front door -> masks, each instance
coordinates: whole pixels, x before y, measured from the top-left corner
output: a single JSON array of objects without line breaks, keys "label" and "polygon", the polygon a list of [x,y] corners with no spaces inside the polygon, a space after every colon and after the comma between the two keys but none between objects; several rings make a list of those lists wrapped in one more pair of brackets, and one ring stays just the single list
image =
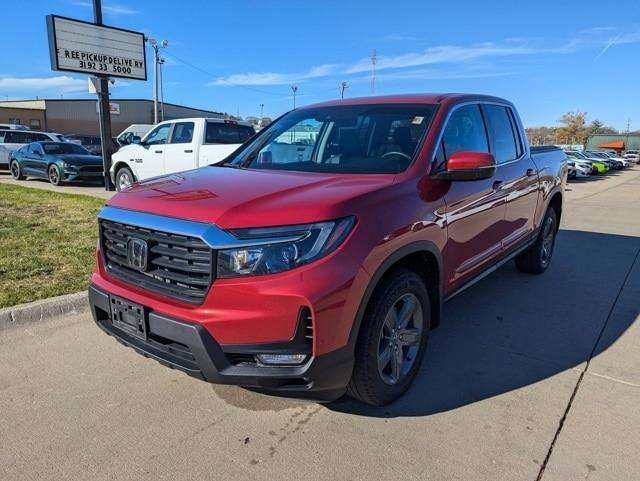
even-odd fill
[{"label": "front door", "polygon": [[[499,167],[492,178],[480,180],[451,182],[445,198],[446,208],[446,221],[448,238],[444,253],[444,272],[446,285],[453,290],[485,268],[502,253],[502,236],[506,210],[505,203],[505,195],[502,189],[504,179]],[[489,143],[484,119],[479,104],[467,104],[454,110],[446,125],[438,155],[444,168],[449,157],[457,151],[490,152]]]},{"label": "front door", "polygon": [[165,174],[164,164],[165,150],[170,134],[172,123],[165,123],[157,126],[147,135],[142,143],[135,149],[131,149],[131,156],[138,180],[142,180],[153,177]]},{"label": "front door", "polygon": [[194,132],[195,126],[194,122],[178,122],[174,124],[169,143],[165,147],[164,159],[165,173],[179,172],[197,167],[196,157],[197,153],[197,149]]}]

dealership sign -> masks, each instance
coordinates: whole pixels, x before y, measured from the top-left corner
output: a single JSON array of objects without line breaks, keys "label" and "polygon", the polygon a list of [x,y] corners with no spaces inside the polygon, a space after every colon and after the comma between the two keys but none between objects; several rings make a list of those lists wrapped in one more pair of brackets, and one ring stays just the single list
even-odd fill
[{"label": "dealership sign", "polygon": [[94,24],[54,15],[47,15],[47,22],[51,65],[52,69],[56,70],[141,80],[147,80],[144,34],[137,32]]}]

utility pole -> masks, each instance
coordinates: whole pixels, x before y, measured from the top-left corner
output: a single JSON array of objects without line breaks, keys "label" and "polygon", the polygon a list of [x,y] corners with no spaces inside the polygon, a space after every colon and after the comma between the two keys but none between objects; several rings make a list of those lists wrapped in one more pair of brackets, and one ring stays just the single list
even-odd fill
[{"label": "utility pole", "polygon": [[260,106],[260,118],[261,120],[264,116],[264,103],[262,103],[258,106]]},{"label": "utility pole", "polygon": [[158,124],[158,79],[159,75],[158,71],[160,62],[159,51],[160,47],[165,48],[169,45],[167,40],[162,40],[159,45],[155,38],[147,37],[146,40],[152,48],[154,52],[154,124]]},{"label": "utility pole", "polygon": [[377,54],[376,49],[374,49],[372,54],[371,61],[372,66],[371,85],[371,95],[375,95],[375,86],[376,74]]},{"label": "utility pole", "polygon": [[[110,173],[112,150],[112,141],[111,122],[109,98],[109,79],[108,75],[97,75],[98,83],[96,91],[99,97],[98,107],[99,111],[99,120],[101,140],[101,146],[103,162],[103,172],[105,188],[106,191],[113,191],[114,187],[110,179]],[[94,23],[98,26],[103,24],[101,0],[93,0]]]},{"label": "utility pole", "polygon": [[626,131],[628,135],[630,132],[631,119],[628,119],[627,122],[626,127]]},{"label": "utility pole", "polygon": [[293,93],[293,109],[297,108],[296,107],[296,97],[298,89],[298,86],[295,85],[290,87]]},{"label": "utility pole", "polygon": [[341,99],[344,99],[344,95],[345,91],[349,86],[347,82],[346,81],[342,81],[340,85],[340,89]]}]

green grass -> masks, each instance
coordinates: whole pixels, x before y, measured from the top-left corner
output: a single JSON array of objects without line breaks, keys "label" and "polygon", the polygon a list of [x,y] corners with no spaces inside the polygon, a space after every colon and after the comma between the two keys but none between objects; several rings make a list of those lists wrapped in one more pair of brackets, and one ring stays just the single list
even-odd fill
[{"label": "green grass", "polygon": [[0,184],[0,308],[82,290],[88,286],[89,278],[94,262],[97,234],[96,214],[104,204],[104,200],[82,195],[63,194],[35,189]]}]

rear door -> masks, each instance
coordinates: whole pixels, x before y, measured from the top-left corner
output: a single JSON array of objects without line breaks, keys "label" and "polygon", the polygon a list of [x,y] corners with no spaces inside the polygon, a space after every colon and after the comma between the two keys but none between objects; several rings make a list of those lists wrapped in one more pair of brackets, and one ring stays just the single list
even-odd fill
[{"label": "rear door", "polygon": [[[450,288],[454,289],[472,278],[495,261],[502,251],[502,226],[505,215],[505,196],[501,189],[503,180],[499,167],[493,177],[487,179],[470,181],[451,181],[445,196],[448,239],[444,254],[445,267],[444,272],[447,277],[447,283]],[[457,151],[490,152],[488,135],[482,112],[478,104],[465,104],[455,109],[446,123],[438,153],[438,168],[446,168],[446,162]]]},{"label": "rear door", "polygon": [[10,130],[5,132],[3,141],[0,145],[0,164],[8,164],[9,154],[11,152],[19,149],[31,141],[28,137],[29,132],[27,131]]},{"label": "rear door", "polygon": [[169,141],[165,146],[164,159],[164,172],[169,173],[178,172],[195,168],[197,166],[196,159],[197,151],[195,129],[195,123],[191,121],[187,122],[176,122],[173,127]]},{"label": "rear door", "polygon": [[210,120],[206,122],[204,142],[200,148],[199,155],[199,165],[202,166],[220,162],[239,147],[243,143],[251,137],[255,132],[253,128],[249,126],[238,124],[237,122],[229,120],[213,121]]},{"label": "rear door", "polygon": [[520,136],[516,118],[510,107],[496,104],[484,104],[483,109],[487,123],[493,153],[503,177],[502,189],[507,198],[503,237],[503,246],[506,250],[517,244],[533,232],[534,221],[539,189],[538,170],[531,157],[524,149],[524,141]]}]

